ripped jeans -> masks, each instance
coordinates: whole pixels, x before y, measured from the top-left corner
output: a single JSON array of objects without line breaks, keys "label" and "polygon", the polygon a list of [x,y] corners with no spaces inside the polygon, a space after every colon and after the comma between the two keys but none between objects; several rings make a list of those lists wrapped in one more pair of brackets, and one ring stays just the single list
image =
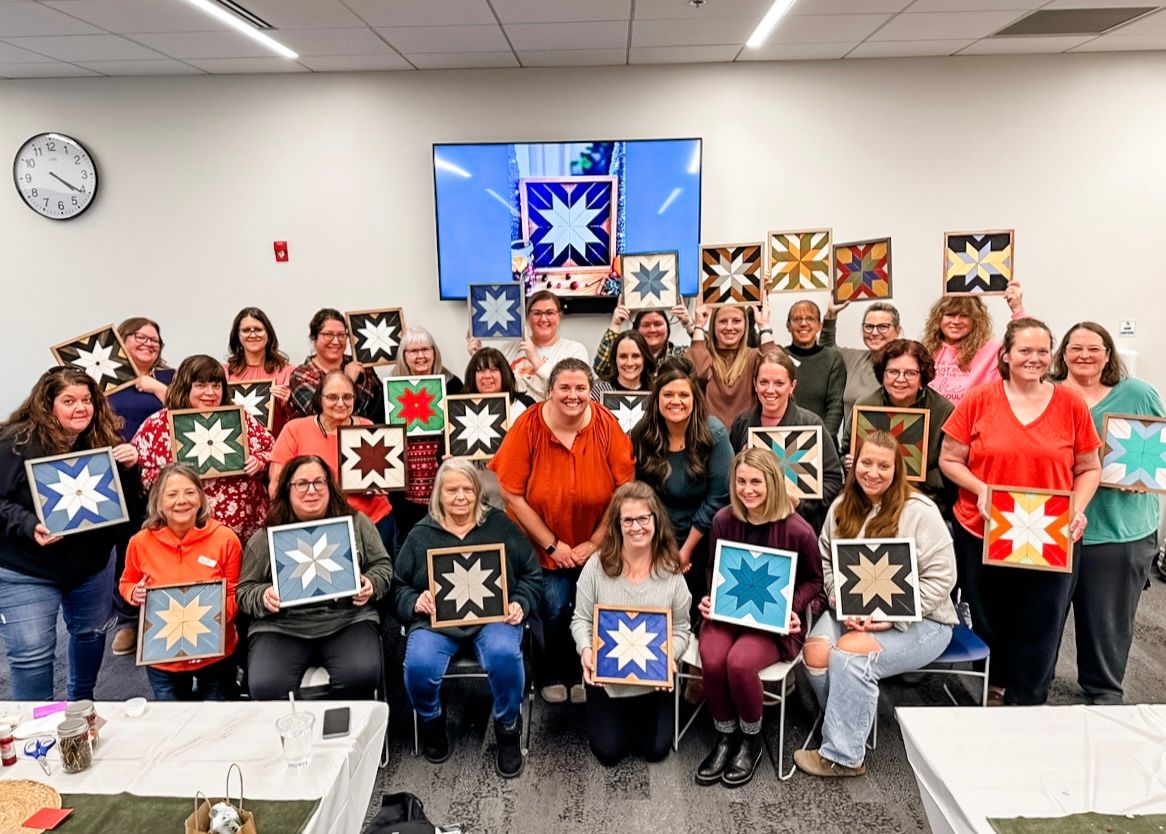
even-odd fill
[{"label": "ripped jeans", "polygon": [[[806,668],[808,681],[824,713],[820,754],[828,760],[851,767],[859,766],[865,758],[865,744],[873,723],[879,696],[879,681],[884,678],[916,670],[933,661],[942,654],[950,642],[953,626],[925,619],[901,631],[895,628],[871,633],[883,649],[865,656],[832,648],[827,669]],[[831,647],[846,630],[831,613],[826,612],[814,626],[807,642],[816,637],[826,637]]]}]

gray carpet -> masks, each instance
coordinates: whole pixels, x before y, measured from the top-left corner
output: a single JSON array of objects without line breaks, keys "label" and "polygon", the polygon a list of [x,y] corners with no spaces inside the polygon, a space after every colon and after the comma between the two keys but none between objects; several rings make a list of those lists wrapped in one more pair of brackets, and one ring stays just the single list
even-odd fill
[{"label": "gray carpet", "polygon": [[[447,701],[456,749],[449,762],[435,767],[412,755],[412,721],[400,686],[401,646],[390,646],[390,669],[394,669],[390,760],[379,781],[383,792],[408,790],[423,798],[430,818],[441,826],[460,825],[467,834],[634,833],[661,831],[680,834],[720,831],[780,834],[811,831],[823,834],[904,834],[929,831],[892,710],[895,705],[947,704],[940,677],[932,676],[915,686],[885,682],[880,706],[878,749],[869,756],[866,778],[843,780],[818,780],[798,774],[784,784],[775,778],[772,764],[764,764],[752,784],[732,792],[719,786],[698,788],[691,776],[712,740],[712,730],[706,717],[699,718],[677,753],[655,766],[633,760],[609,770],[599,767],[586,748],[581,707],[535,705],[530,757],[523,777],[504,782],[494,774],[488,690],[472,682],[447,686]],[[1138,614],[1136,635],[1125,683],[1128,702],[1166,703],[1166,585],[1156,580],[1143,597]],[[97,698],[112,701],[150,693],[143,670],[135,668],[132,658],[107,656],[97,687]],[[1050,704],[1081,703],[1076,684],[1072,623],[1067,627]],[[802,685],[791,699],[787,716],[787,764],[792,747],[803,742],[815,715],[808,687]],[[777,748],[776,708],[767,712],[765,731],[771,760]],[[6,661],[0,660],[0,700],[11,697]],[[58,671],[57,692],[63,698],[63,666]],[[380,792],[374,794],[370,815],[379,807]]]}]

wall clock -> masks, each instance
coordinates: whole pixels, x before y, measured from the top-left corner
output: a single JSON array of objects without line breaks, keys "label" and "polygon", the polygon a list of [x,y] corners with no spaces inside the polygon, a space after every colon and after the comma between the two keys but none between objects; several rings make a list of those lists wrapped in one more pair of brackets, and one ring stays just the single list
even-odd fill
[{"label": "wall clock", "polygon": [[96,165],[85,147],[71,137],[60,133],[41,133],[27,140],[18,151],[13,166],[13,175],[16,188],[27,205],[43,217],[54,220],[70,220],[82,214],[92,203],[97,189],[98,181]]}]

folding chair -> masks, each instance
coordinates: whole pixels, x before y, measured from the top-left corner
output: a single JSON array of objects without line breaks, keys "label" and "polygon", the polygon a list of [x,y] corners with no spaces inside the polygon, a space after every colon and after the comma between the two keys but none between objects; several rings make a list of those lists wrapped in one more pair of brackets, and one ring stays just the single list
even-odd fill
[{"label": "folding chair", "polygon": [[[528,755],[531,727],[531,717],[534,701],[534,687],[531,658],[533,639],[529,625],[524,625],[522,642],[525,688],[523,699],[522,722],[523,756]],[[475,680],[488,681],[488,675],[478,662],[472,644],[468,641],[460,646],[458,652],[452,657],[445,673],[442,678],[442,690],[447,680]],[[417,712],[413,710],[414,743],[413,750],[415,756],[420,756],[420,720]]]}]

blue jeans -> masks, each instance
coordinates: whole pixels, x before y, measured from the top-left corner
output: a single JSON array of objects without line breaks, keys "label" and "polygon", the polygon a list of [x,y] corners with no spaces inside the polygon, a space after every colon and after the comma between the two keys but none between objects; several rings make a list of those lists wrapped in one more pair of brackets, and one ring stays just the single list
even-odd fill
[{"label": "blue jeans", "polygon": [[545,642],[537,664],[539,687],[555,683],[570,685],[579,682],[582,674],[580,662],[570,630],[570,624],[574,611],[577,581],[582,568],[543,570],[543,596],[540,603]]},{"label": "blue jeans", "polygon": [[[525,682],[525,675],[521,645],[523,627],[504,623],[490,623],[483,626],[471,640],[479,663],[486,672],[494,703],[493,714],[499,723],[509,728],[519,720]],[[442,633],[424,628],[416,628],[409,634],[404,662],[404,682],[411,704],[422,720],[433,720],[441,714],[440,690],[441,680],[451,659],[464,643]]]},{"label": "blue jeans", "polygon": [[114,564],[111,558],[106,567],[75,586],[63,586],[49,580],[30,576],[0,567],[0,634],[3,638],[12,674],[13,699],[20,701],[48,701],[53,699],[53,671],[57,638],[56,627],[58,612],[63,614],[69,636],[68,647],[69,674],[67,688],[67,700],[92,699],[104,652],[106,631],[111,617],[114,586]]},{"label": "blue jeans", "polygon": [[[827,670],[817,670],[807,667],[808,680],[824,713],[820,754],[828,760],[851,767],[859,766],[865,758],[865,743],[873,724],[879,696],[879,680],[918,669],[939,658],[950,642],[953,626],[925,619],[900,632],[897,628],[871,633],[881,646],[882,651],[861,655],[832,648]],[[810,638],[826,637],[832,646],[845,630],[830,612],[825,612],[811,631]]]},{"label": "blue jeans", "polygon": [[155,701],[194,701],[194,685],[197,680],[198,699],[206,701],[230,701],[236,677],[236,664],[233,655],[188,672],[171,672],[147,666],[146,672]]}]

